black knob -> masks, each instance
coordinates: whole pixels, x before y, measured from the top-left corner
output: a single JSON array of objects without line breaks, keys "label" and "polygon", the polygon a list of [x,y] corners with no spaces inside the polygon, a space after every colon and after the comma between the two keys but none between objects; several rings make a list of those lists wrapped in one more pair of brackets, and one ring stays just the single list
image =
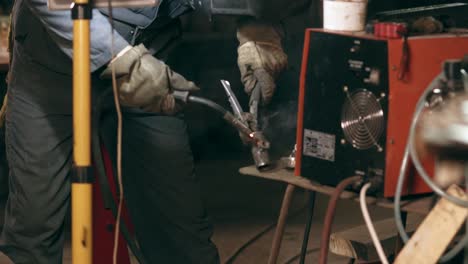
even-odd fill
[{"label": "black knob", "polygon": [[359,52],[361,48],[360,45],[355,45],[351,47],[350,50],[351,53],[357,53]]}]

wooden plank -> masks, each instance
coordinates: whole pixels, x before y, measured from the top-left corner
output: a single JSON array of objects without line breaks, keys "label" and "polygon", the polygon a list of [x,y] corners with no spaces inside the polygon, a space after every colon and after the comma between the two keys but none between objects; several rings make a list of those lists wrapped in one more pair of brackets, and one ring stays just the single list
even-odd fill
[{"label": "wooden plank", "polygon": [[[328,195],[331,195],[335,189],[334,187],[319,184],[308,179],[300,176],[295,176],[293,171],[282,168],[273,169],[273,170],[265,172],[259,172],[254,165],[248,167],[240,168],[239,172],[244,175],[253,176],[271,180],[280,181],[285,182],[309,190],[314,191]],[[346,191],[339,197],[345,199],[349,199],[357,197],[357,193]]]},{"label": "wooden plank", "polygon": [[[333,233],[330,238],[330,251],[335,254],[361,260],[369,261],[379,259],[366,225],[363,225],[340,232]],[[395,226],[395,222],[393,218],[382,220],[374,223],[375,228],[383,247],[384,251],[387,255],[393,254],[398,236],[397,230]],[[411,233],[415,230],[420,222],[420,219],[412,218],[407,221],[407,231]]]},{"label": "wooden plank", "polygon": [[[239,172],[244,175],[250,176],[292,184],[307,190],[315,191],[327,195],[331,195],[335,189],[334,187],[324,185],[299,176],[295,176],[293,171],[288,170],[281,166],[270,171],[264,172],[259,172],[255,166],[249,166],[240,169]],[[422,214],[427,214],[431,209],[434,204],[432,195],[431,197],[425,197],[402,201],[401,210],[407,212]],[[393,202],[390,200],[382,198],[371,197],[367,197],[366,203],[371,204],[375,204],[382,207],[389,208],[393,208]],[[340,198],[345,199],[353,199],[359,202],[358,194],[353,192],[346,191],[341,194]]]},{"label": "wooden plank", "polygon": [[[441,199],[429,214],[403,249],[396,259],[395,264],[405,264],[409,263],[416,264],[429,264],[437,262],[458,231],[465,222],[468,214],[468,209],[456,205],[445,199]],[[452,185],[448,190],[448,193],[453,196],[468,200],[465,192],[456,185]]]}]

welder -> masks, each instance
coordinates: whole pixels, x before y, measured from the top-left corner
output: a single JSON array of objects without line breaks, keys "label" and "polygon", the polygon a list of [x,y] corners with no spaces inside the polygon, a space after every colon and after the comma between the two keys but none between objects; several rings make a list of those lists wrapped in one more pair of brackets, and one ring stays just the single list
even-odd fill
[{"label": "welder", "polygon": [[[111,86],[111,66],[115,69],[120,102],[123,107],[123,179],[126,202],[141,250],[149,263],[219,263],[219,257],[215,245],[211,242],[212,228],[201,200],[199,184],[196,176],[185,123],[182,116],[177,114],[177,105],[170,92],[176,90],[196,91],[199,87],[171,69],[155,56],[173,37],[172,24],[178,17],[195,8],[192,0],[164,0],[157,7],[122,9],[114,9],[112,16],[115,28],[111,34],[108,10],[93,9],[91,27],[91,60],[93,97]],[[5,224],[0,240],[0,249],[16,263],[61,263],[64,240],[64,225],[70,202],[70,169],[72,165],[72,22],[69,11],[49,11],[46,0],[16,0],[12,12],[11,62],[9,80],[6,125],[6,146],[10,172],[10,185]],[[275,90],[275,79],[286,68],[287,58],[281,46],[281,34],[273,24],[254,19],[248,19],[239,24],[237,35],[239,41],[238,64],[247,94],[258,84],[265,103],[269,102]],[[284,0],[269,6],[266,18],[279,18],[291,1]],[[114,141],[115,119],[109,118],[103,125],[103,142]],[[112,57],[110,42],[112,37],[116,56]]]}]

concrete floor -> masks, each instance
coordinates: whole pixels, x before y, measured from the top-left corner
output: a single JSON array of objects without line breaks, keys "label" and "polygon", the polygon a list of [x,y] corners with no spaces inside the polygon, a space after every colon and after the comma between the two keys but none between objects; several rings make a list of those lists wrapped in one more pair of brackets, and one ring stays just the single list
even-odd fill
[{"label": "concrete floor", "polygon": [[[198,162],[197,170],[202,182],[203,193],[206,204],[215,226],[215,234],[213,239],[219,249],[222,263],[226,263],[227,259],[240,247],[262,230],[275,223],[285,186],[282,184],[237,174],[238,168],[250,164],[249,156],[243,155],[217,154],[215,155],[202,155],[203,159]],[[287,227],[278,263],[285,263],[299,253],[301,244],[306,217],[305,209],[307,198],[306,192],[297,190],[293,202],[292,214]],[[273,228],[240,253],[232,263],[247,264],[267,263],[273,232]],[[337,231],[363,224],[358,204],[352,201],[342,200],[338,206],[333,230]],[[328,199],[329,198],[318,194],[317,198],[313,225],[310,237],[309,250],[318,249],[320,233]],[[378,220],[391,217],[391,210],[371,207],[373,220]],[[348,259],[330,254],[329,264],[347,263]],[[318,251],[314,251],[307,257],[307,263],[317,263]],[[64,263],[71,263],[69,243],[67,243],[64,256]],[[0,264],[8,263],[5,259],[0,256]],[[295,261],[289,263],[299,263]]]},{"label": "concrete floor", "polygon": [[[264,228],[275,223],[280,207],[285,185],[279,183],[237,174],[236,169],[249,163],[242,160],[232,160],[228,164],[221,160],[199,165],[199,171],[208,171],[213,164],[223,164],[226,172],[220,171],[207,176],[203,181],[208,193],[217,192],[222,201],[208,198],[207,204],[215,223],[215,232],[214,241],[218,245],[223,263],[243,244]],[[304,191],[298,190],[295,195],[290,213],[291,217],[288,222],[278,262],[284,264],[300,251],[306,219],[306,208],[308,196]],[[273,228],[241,253],[233,263],[245,264],[256,263],[267,263],[274,230]],[[363,224],[357,202],[341,200],[335,217],[334,232]],[[318,249],[323,220],[328,201],[328,197],[319,194],[317,197],[313,224],[309,242],[309,250]],[[383,219],[391,216],[391,211],[379,208],[372,208],[372,215],[375,220]],[[348,259],[330,254],[329,264],[347,263]],[[317,263],[318,257],[318,250],[308,255],[307,263]],[[211,170],[215,168],[223,169],[223,166],[212,166]],[[209,184],[210,181],[219,181],[219,184]],[[299,263],[297,260],[289,263]]]}]

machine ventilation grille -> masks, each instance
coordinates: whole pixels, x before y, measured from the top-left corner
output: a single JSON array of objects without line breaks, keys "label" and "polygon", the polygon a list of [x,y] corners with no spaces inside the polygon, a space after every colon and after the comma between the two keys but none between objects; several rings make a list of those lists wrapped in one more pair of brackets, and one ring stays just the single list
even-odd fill
[{"label": "machine ventilation grille", "polygon": [[375,146],[379,152],[383,150],[379,144],[379,140],[383,134],[385,123],[383,110],[379,101],[373,93],[365,89],[360,89],[356,90],[351,93],[345,88],[346,98],[342,110],[341,125],[346,139],[354,148],[362,150],[369,149]]}]

